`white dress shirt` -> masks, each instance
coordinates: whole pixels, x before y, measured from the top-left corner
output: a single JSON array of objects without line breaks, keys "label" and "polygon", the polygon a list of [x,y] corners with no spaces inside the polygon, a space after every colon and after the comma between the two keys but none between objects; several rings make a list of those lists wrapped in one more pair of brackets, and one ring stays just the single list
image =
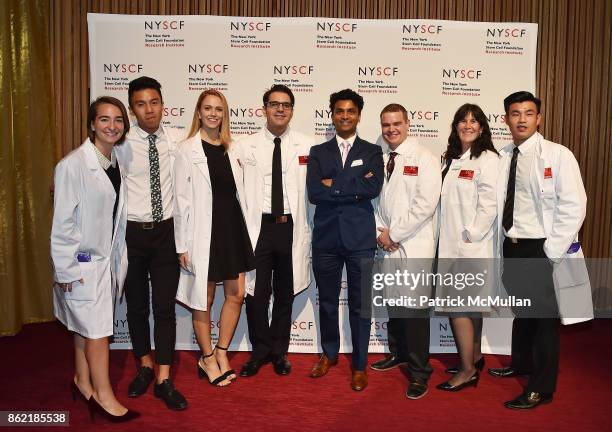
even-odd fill
[{"label": "white dress shirt", "polygon": [[[265,151],[266,157],[261,163],[261,168],[264,175],[264,188],[263,213],[271,214],[272,174],[272,168],[274,145],[274,140],[275,136],[268,130],[266,124],[265,129],[266,144]],[[291,214],[287,197],[286,181],[285,180],[287,169],[289,162],[287,159],[289,151],[287,149],[290,144],[289,127],[279,138],[281,139],[281,154],[283,193],[283,202],[284,214]]]},{"label": "white dress shirt", "polygon": [[[352,136],[347,139],[342,138],[338,135],[336,133],[336,138],[338,147],[340,152],[341,158],[344,150],[343,145],[343,143],[348,143],[347,157],[348,159],[348,154],[352,148],[352,147],[357,136],[357,134],[356,134]],[[343,160],[343,165],[345,162],[345,160]]]},{"label": "white dress shirt", "polygon": [[530,183],[530,175],[534,165],[535,149],[535,145],[537,138],[537,134],[534,135],[518,146],[519,152],[517,159],[513,221],[513,225],[509,231],[504,230],[506,237],[521,238],[545,238],[546,234],[539,218],[536,203],[539,197],[534,196]]},{"label": "white dress shirt", "polygon": [[[150,167],[149,160],[149,133],[135,125],[130,130],[123,145],[129,147],[121,150],[125,157],[122,165],[125,169],[125,181],[127,196],[128,220],[139,222],[153,222],[151,204]],[[173,216],[173,192],[171,170],[171,163],[167,139],[161,127],[154,133],[157,137],[156,142],[159,158],[161,194],[162,199],[163,221]]]}]

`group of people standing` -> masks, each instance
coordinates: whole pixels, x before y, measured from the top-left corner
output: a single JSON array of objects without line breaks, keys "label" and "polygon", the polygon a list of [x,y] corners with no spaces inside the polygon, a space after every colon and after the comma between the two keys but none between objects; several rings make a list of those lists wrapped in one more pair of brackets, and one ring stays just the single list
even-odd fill
[{"label": "group of people standing", "polygon": [[[128,325],[138,369],[128,388],[128,397],[140,397],[154,380],[154,394],[171,409],[182,410],[189,404],[170,379],[176,334],[175,299],[191,310],[194,332],[202,354],[196,366],[199,377],[218,387],[230,385],[239,377],[252,377],[269,362],[279,376],[291,373],[288,353],[294,296],[308,288],[314,273],[318,294],[322,354],[309,374],[314,378],[324,377],[337,362],[340,345],[338,312],[342,273],[346,267],[350,330],[353,350],[351,388],[359,392],[369,384],[366,372],[372,308],[362,294],[362,261],[374,258],[487,258],[502,257],[545,258],[557,263],[573,243],[584,218],[586,199],[576,160],[566,148],[547,141],[536,131],[540,121],[540,101],[528,92],[516,92],[505,99],[506,120],[514,141],[499,153],[494,148],[486,116],[477,105],[463,104],[454,116],[443,163],[409,135],[409,117],[403,105],[389,104],[380,114],[383,145],[371,144],[356,134],[365,101],[350,88],[330,95],[331,118],[337,134],[321,145],[290,127],[296,101],[290,88],[276,84],[262,95],[266,124],[259,132],[233,143],[230,133],[228,104],[223,94],[213,89],[200,93],[187,139],[180,142],[176,130],[162,125],[163,105],[161,86],[154,78],[140,77],[129,83],[128,102],[137,123],[130,127],[127,110],[119,100],[104,95],[91,104],[87,120],[88,139],[56,165],[55,206],[51,239],[51,255],[55,270],[54,306],[57,318],[74,334],[75,372],[71,386],[74,398],[86,400],[91,411],[117,423],[140,416],[117,401],[110,384],[108,337],[113,335],[114,299],[126,296]],[[493,375],[506,377],[529,373],[530,379],[524,393],[505,405],[510,408],[531,408],[551,400],[557,376],[559,337],[558,318],[516,318],[513,327],[513,367],[488,370]],[[370,366],[380,372],[405,364],[411,374],[406,396],[414,400],[426,395],[432,368],[429,362],[429,310],[415,308],[408,317],[389,314],[389,355]],[[480,349],[482,315],[456,311],[450,318],[461,362],[451,379],[437,387],[452,392],[477,384],[485,362]],[[252,355],[238,373],[232,368],[227,353],[245,301]],[[218,343],[212,347],[210,310],[219,283],[223,284],[225,298],[220,314]],[[532,289],[547,291],[555,302],[551,264]],[[504,272],[506,291],[526,288]],[[151,353],[149,303],[153,308],[155,359]],[[559,171],[572,178],[560,181]]]}]

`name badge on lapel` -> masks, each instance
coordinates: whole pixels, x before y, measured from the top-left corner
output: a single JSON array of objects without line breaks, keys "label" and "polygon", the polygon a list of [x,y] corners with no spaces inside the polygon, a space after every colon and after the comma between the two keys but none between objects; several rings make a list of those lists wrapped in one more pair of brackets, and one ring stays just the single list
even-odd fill
[{"label": "name badge on lapel", "polygon": [[309,157],[308,155],[302,155],[304,156],[299,156],[299,165],[308,165]]},{"label": "name badge on lapel", "polygon": [[362,159],[358,159],[356,160],[355,160],[351,163],[351,167],[354,167],[363,165],[363,163]]},{"label": "name badge on lapel", "polygon": [[551,167],[548,167],[544,168],[544,178],[547,179],[551,179],[552,177],[552,169]]},{"label": "name badge on lapel", "polygon": [[404,166],[404,169],[403,174],[405,175],[414,176],[418,176],[418,166]]},{"label": "name badge on lapel", "polygon": [[471,180],[472,180],[474,175],[474,171],[472,170],[461,170],[459,173],[458,177],[462,179]]}]

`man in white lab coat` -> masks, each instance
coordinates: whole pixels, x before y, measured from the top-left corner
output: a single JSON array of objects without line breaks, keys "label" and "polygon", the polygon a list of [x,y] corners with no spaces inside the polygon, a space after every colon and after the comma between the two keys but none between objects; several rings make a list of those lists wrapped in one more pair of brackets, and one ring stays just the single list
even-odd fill
[{"label": "man in white lab coat", "polygon": [[[401,271],[413,266],[419,267],[424,264],[430,264],[424,270],[428,272],[435,254],[435,238],[433,218],[440,197],[441,179],[438,159],[427,149],[412,138],[408,138],[409,122],[406,109],[400,104],[390,104],[383,109],[380,117],[384,151],[385,179],[376,210],[377,242],[385,257],[398,262],[402,258]],[[388,335],[390,354],[371,365],[372,369],[382,371],[388,370],[405,363],[410,374],[410,382],[405,396],[410,399],[419,399],[427,393],[427,382],[433,370],[429,362],[429,337],[430,329],[429,308],[416,308],[395,307],[389,309]],[[431,296],[431,287],[419,287],[420,294]],[[418,273],[419,269],[411,268]]]},{"label": "man in white lab coat", "polygon": [[[498,183],[498,223],[499,241],[503,246],[503,266],[502,281],[508,294],[519,298],[529,298],[532,304],[531,308],[512,307],[515,314],[512,335],[512,362],[510,367],[488,369],[491,375],[499,377],[513,377],[519,375],[529,375],[529,380],[522,394],[504,405],[511,409],[530,409],[552,401],[557,381],[559,358],[559,314],[566,323],[584,321],[593,317],[590,286],[577,236],[586,214],[586,195],[577,161],[569,149],[546,140],[537,131],[541,120],[540,107],[542,102],[527,91],[519,91],[508,96],[504,101],[507,123],[514,141],[500,152],[500,175]],[[581,270],[568,272],[569,266]]]},{"label": "man in white lab coat", "polygon": [[[295,100],[292,91],[284,85],[275,85],[263,94],[263,107],[267,121],[262,130],[243,139],[238,142],[239,159],[243,169],[246,210],[245,218],[255,256],[256,269],[246,274],[246,308],[250,339],[253,351],[250,359],[241,369],[240,376],[247,377],[257,374],[262,365],[271,361],[277,374],[286,376],[292,369],[287,357],[290,338],[292,307],[294,296],[309,287],[311,270],[310,259],[311,232],[308,220],[308,204],[306,192],[306,174],[310,147],[315,143],[312,138],[293,130],[289,126],[293,113]],[[270,296],[274,297],[271,321],[269,317]]]}]

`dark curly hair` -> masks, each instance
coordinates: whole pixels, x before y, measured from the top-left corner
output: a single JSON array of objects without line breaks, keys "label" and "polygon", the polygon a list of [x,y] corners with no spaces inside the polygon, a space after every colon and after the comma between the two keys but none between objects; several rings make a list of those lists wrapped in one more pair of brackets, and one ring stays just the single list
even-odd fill
[{"label": "dark curly hair", "polygon": [[486,117],[479,105],[466,103],[460,107],[455,114],[451,127],[451,131],[448,140],[448,145],[443,159],[448,163],[453,159],[458,159],[462,153],[461,141],[457,132],[457,127],[458,123],[471,113],[476,121],[481,125],[481,134],[474,142],[471,147],[471,152],[470,159],[474,158],[478,158],[483,151],[488,150],[498,154],[492,142],[490,128]]},{"label": "dark curly hair", "polygon": [[356,105],[358,109],[358,113],[360,114],[364,106],[364,102],[363,97],[351,89],[344,89],[330,95],[330,101],[329,106],[331,111],[334,112],[335,105],[338,101],[343,100],[351,100]]}]

